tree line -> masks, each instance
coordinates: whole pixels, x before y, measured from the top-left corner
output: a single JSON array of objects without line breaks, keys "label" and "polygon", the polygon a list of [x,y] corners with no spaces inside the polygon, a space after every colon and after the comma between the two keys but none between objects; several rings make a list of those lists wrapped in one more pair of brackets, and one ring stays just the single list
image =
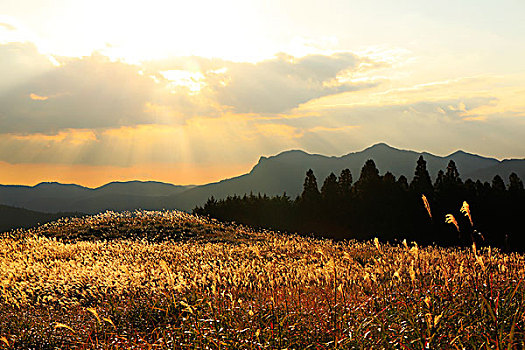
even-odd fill
[{"label": "tree line", "polygon": [[413,179],[410,184],[405,176],[396,177],[389,171],[381,176],[373,160],[366,160],[359,177],[355,182],[349,169],[343,169],[338,177],[333,173],[326,177],[320,189],[313,171],[307,170],[301,195],[294,199],[285,194],[277,196],[257,195],[232,196],[218,200],[212,197],[201,207],[195,207],[194,213],[258,227],[338,239],[368,239],[376,237],[384,241],[394,242],[405,239],[423,244],[436,244],[446,246],[472,244],[473,240],[479,245],[489,245],[508,250],[525,251],[525,232],[522,215],[525,211],[525,192],[522,180],[514,173],[510,175],[507,187],[499,174],[495,176],[491,183],[471,180],[462,181],[454,161],[450,160],[446,169],[439,171],[433,184],[424,159],[421,155],[417,162]]}]

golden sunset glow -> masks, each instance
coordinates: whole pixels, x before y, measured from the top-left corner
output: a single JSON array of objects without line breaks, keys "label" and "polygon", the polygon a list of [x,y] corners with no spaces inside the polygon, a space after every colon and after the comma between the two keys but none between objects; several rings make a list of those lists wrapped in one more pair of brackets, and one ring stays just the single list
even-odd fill
[{"label": "golden sunset glow", "polygon": [[522,138],[525,133],[524,67],[525,4],[510,0],[495,3],[477,2],[430,1],[423,4],[414,0],[403,2],[334,1],[328,4],[318,1],[170,1],[155,0],[145,3],[119,1],[58,1],[50,3],[25,0],[0,5],[0,183],[34,184],[43,181],[61,181],[96,186],[107,181],[129,179],[157,180],[183,184],[200,184],[246,173],[261,157],[293,148],[326,155],[343,155],[381,141],[400,148],[425,150],[437,154],[448,154],[459,148],[498,158],[523,158]]},{"label": "golden sunset glow", "polygon": [[9,185],[18,184],[35,185],[41,182],[58,182],[66,184],[79,183],[88,187],[95,188],[114,181],[131,181],[135,180],[148,181],[152,179],[162,182],[188,185],[214,182],[218,179],[230,178],[249,170],[255,164],[233,164],[226,167],[222,164],[207,164],[179,163],[175,165],[159,164],[160,163],[139,164],[129,167],[52,164],[40,164],[36,163],[26,164],[12,164],[0,161],[1,170],[0,183]]}]

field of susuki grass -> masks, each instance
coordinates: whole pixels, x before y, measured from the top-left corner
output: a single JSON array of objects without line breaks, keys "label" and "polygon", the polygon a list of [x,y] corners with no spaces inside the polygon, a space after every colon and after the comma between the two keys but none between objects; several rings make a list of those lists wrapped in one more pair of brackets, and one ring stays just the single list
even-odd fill
[{"label": "field of susuki grass", "polygon": [[34,229],[3,234],[0,240],[0,349],[285,349],[525,349],[525,256],[486,248],[448,249],[433,247],[422,248],[412,243],[393,246],[376,242],[335,242],[265,231],[256,232],[244,227],[228,225],[179,212],[153,212],[113,213],[109,212],[95,216],[63,220]]}]

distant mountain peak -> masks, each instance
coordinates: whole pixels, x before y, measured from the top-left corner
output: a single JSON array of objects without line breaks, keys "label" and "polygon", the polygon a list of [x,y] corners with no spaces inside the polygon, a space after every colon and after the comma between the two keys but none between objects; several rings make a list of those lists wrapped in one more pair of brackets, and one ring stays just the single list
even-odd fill
[{"label": "distant mountain peak", "polygon": [[395,148],[391,146],[384,142],[379,142],[367,148],[368,149],[376,149],[380,148],[395,149]]},{"label": "distant mountain peak", "polygon": [[42,182],[32,187],[37,188],[47,187],[64,186],[73,187],[84,188],[83,186],[76,184],[66,184],[54,181],[49,181],[51,182]]},{"label": "distant mountain peak", "polygon": [[274,157],[289,155],[310,155],[306,151],[298,149],[293,149],[291,150],[287,150],[280,153],[275,156],[271,156]]},{"label": "distant mountain peak", "polygon": [[456,151],[452,153],[449,155],[447,156],[450,157],[456,155],[471,155],[471,154],[462,150],[456,150]]},{"label": "distant mountain peak", "polygon": [[478,159],[482,159],[489,160],[495,162],[499,162],[497,159],[489,157],[482,156],[477,154],[470,153],[462,150],[458,150],[454,152],[443,158],[463,157],[466,157]]},{"label": "distant mountain peak", "polygon": [[364,153],[372,151],[373,152],[384,152],[382,153],[389,152],[393,152],[391,151],[398,152],[406,152],[405,150],[396,148],[384,142],[380,142],[368,147],[363,150],[359,152],[354,152],[357,153]]},{"label": "distant mountain peak", "polygon": [[261,156],[259,160],[259,163],[263,162],[267,160],[274,159],[288,160],[295,159],[302,159],[309,156],[313,156],[310,154],[302,150],[294,149],[295,150],[290,150],[284,151],[275,155],[266,157],[267,156]]}]

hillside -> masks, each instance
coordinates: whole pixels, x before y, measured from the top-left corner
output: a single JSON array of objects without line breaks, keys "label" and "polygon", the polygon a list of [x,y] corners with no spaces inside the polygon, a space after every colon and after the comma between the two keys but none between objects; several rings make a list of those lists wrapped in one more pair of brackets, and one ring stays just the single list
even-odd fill
[{"label": "hillside", "polygon": [[0,205],[0,232],[8,231],[17,228],[29,228],[52,221],[56,220],[62,217],[67,217],[81,215],[78,213],[70,213],[68,212],[51,214],[33,211],[25,209],[2,205]]},{"label": "hillside", "polygon": [[2,235],[0,242],[0,347],[22,349],[65,348],[134,349],[211,348],[261,349],[329,349],[337,347],[342,349],[403,348],[499,348],[520,349],[525,341],[525,286],[520,282],[524,273],[525,257],[519,254],[506,255],[497,250],[424,248],[411,244],[392,246],[377,242],[334,242],[266,231],[257,232],[178,212],[107,213],[89,217],[67,219],[14,235]]}]

